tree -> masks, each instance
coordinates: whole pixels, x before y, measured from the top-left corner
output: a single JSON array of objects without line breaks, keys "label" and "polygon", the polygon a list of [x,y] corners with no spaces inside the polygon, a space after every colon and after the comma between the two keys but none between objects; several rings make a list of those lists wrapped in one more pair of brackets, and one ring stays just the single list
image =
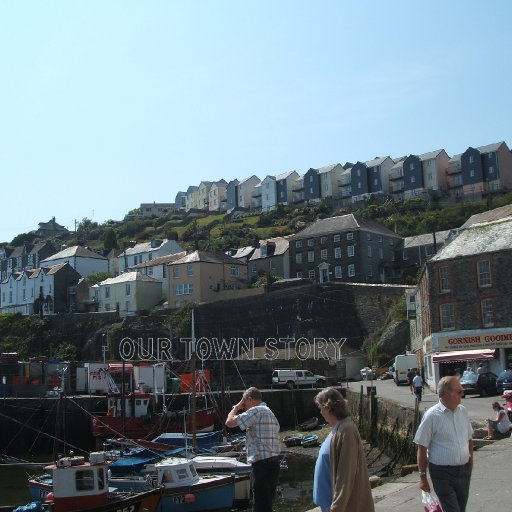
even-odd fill
[{"label": "tree", "polygon": [[97,223],[88,218],[83,218],[78,225],[77,229],[76,231],[78,235],[87,235],[93,229],[99,226],[98,225]]},{"label": "tree", "polygon": [[119,248],[115,231],[111,228],[107,229],[107,230],[104,242],[104,248],[107,253],[109,252],[113,249],[117,249]]},{"label": "tree", "polygon": [[107,272],[95,272],[97,273],[92,273],[87,276],[86,279],[88,285],[91,286],[95,284],[99,283],[111,277],[113,277]]}]

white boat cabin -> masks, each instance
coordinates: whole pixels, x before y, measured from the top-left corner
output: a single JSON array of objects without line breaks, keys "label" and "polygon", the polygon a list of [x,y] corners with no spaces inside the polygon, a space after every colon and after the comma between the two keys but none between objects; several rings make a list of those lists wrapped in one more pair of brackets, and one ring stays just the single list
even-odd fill
[{"label": "white boat cabin", "polygon": [[169,488],[193,485],[199,482],[200,478],[192,461],[187,459],[177,458],[167,458],[157,463],[154,466],[157,472],[157,484]]}]

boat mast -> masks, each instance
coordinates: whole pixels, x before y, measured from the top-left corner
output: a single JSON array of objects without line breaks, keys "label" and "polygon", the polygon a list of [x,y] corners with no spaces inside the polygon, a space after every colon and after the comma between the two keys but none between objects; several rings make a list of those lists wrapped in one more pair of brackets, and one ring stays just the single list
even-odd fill
[{"label": "boat mast", "polygon": [[192,380],[191,405],[191,418],[192,440],[192,448],[194,452],[196,452],[197,446],[197,438],[196,433],[197,429],[196,416],[196,346],[195,329],[194,310],[192,307],[191,315],[192,325],[192,329],[191,333],[192,337],[191,350],[191,358]]}]

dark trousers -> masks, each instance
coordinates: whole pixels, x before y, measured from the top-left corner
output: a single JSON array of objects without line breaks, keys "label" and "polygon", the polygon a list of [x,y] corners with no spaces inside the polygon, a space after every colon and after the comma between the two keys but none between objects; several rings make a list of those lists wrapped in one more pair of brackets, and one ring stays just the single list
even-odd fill
[{"label": "dark trousers", "polygon": [[469,490],[471,475],[471,469],[468,464],[460,466],[447,466],[437,465],[430,463],[429,470],[434,490],[439,499],[444,512],[465,512],[469,494]]},{"label": "dark trousers", "polygon": [[279,473],[280,466],[279,457],[273,457],[261,460],[252,464],[252,470],[253,508],[253,512],[272,512],[272,504],[275,496]]},{"label": "dark trousers", "polygon": [[417,397],[418,401],[421,401],[422,397],[422,392],[423,388],[421,387],[415,387],[415,393]]}]

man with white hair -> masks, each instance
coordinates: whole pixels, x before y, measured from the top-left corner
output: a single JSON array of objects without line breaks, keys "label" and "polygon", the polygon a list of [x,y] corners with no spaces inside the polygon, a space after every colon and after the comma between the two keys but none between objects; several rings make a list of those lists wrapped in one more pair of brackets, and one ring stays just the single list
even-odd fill
[{"label": "man with white hair", "polygon": [[420,478],[419,488],[426,492],[430,492],[430,486],[427,477],[427,465],[430,475],[434,490],[438,497],[444,512],[465,512],[468,499],[473,460],[473,443],[472,439],[473,431],[467,410],[460,402],[464,392],[458,378],[454,376],[447,376],[440,380],[438,388],[439,402],[426,411],[414,438],[414,442],[417,446],[417,459]]}]

